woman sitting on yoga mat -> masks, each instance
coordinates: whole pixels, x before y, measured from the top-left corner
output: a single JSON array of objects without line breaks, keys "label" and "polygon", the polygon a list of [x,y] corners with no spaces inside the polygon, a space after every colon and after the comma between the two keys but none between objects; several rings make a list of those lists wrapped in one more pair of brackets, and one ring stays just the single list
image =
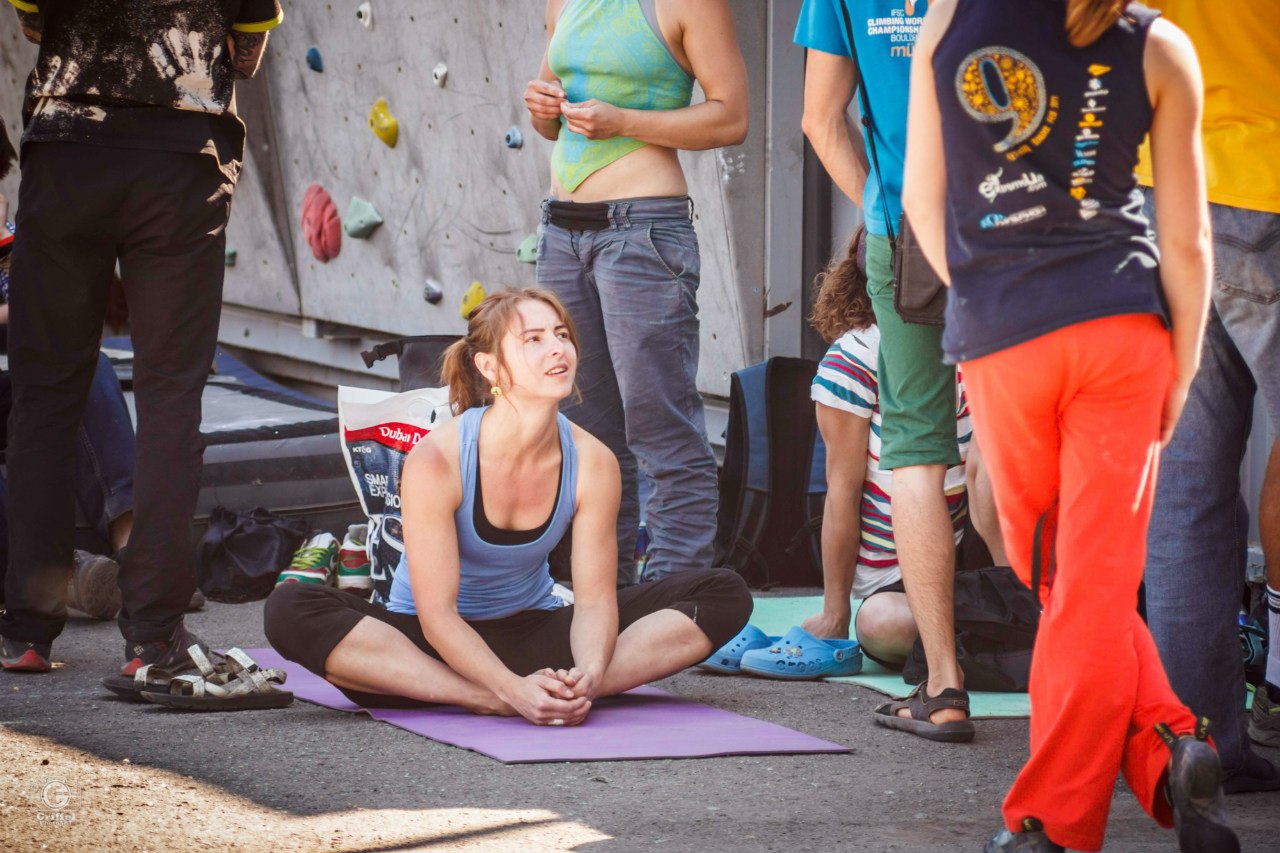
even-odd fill
[{"label": "woman sitting on yoga mat", "polygon": [[[458,416],[424,438],[406,459],[401,492],[406,554],[396,574],[386,609],[332,588],[295,583],[278,586],[265,605],[267,639],[285,657],[326,678],[359,705],[375,707],[409,707],[428,703],[457,704],[482,714],[519,715],[539,725],[576,725],[585,719],[595,698],[616,694],[675,673],[706,658],[745,626],[753,606],[742,578],[727,570],[690,570],[660,581],[617,590],[615,524],[620,492],[619,466],[613,454],[599,441],[558,413],[559,404],[574,392],[578,349],[574,325],[555,296],[543,290],[521,290],[490,295],[471,316],[466,337],[447,350],[442,371]],[[546,555],[571,528],[574,604],[554,595]]]}]

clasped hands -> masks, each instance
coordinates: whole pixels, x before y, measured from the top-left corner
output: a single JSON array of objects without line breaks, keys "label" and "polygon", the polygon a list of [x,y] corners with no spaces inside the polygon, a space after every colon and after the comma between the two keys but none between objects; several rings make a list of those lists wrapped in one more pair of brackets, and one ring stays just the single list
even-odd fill
[{"label": "clasped hands", "polygon": [[569,102],[564,90],[557,84],[540,79],[529,81],[524,98],[528,111],[533,118],[545,121],[564,119],[567,129],[593,140],[601,140],[623,135],[624,110],[598,99],[590,99],[577,103]]},{"label": "clasped hands", "polygon": [[586,719],[599,686],[599,677],[575,667],[569,670],[554,670],[545,668],[522,678],[513,694],[507,700],[517,712],[535,725],[576,726]]}]

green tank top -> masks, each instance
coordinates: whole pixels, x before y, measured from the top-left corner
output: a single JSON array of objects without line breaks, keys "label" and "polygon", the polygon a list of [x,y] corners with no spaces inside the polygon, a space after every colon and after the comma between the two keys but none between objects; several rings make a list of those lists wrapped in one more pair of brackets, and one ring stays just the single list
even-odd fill
[{"label": "green tank top", "polygon": [[[566,0],[548,48],[548,63],[553,73],[560,79],[570,103],[578,103],[593,98],[622,108],[671,111],[690,105],[694,79],[676,62],[659,30],[652,0]],[[563,121],[552,157],[553,172],[562,188],[573,192],[588,176],[647,143],[626,136],[594,141],[567,129]]]}]

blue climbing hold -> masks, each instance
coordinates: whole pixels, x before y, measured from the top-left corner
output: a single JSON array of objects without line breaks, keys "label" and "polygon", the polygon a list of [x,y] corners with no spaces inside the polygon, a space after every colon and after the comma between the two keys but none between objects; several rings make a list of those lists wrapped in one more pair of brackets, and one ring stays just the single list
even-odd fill
[{"label": "blue climbing hold", "polygon": [[316,72],[324,72],[324,64],[320,52],[317,47],[310,47],[307,51],[305,57],[306,63],[310,69]]},{"label": "blue climbing hold", "polygon": [[523,139],[521,131],[516,127],[512,126],[506,133],[504,137],[504,143],[508,148],[515,149],[520,149],[523,145]]}]

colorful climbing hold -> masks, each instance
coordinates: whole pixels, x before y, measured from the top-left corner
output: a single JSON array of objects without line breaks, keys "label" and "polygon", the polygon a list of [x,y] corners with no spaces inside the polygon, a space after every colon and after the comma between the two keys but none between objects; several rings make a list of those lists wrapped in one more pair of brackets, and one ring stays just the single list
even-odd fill
[{"label": "colorful climbing hold", "polygon": [[387,146],[394,148],[398,140],[398,121],[390,112],[385,98],[380,97],[375,102],[369,114],[368,122],[371,129]]},{"label": "colorful climbing hold", "polygon": [[312,71],[319,72],[324,72],[324,67],[322,57],[317,47],[312,46],[308,49],[305,55],[305,60],[307,65]]},{"label": "colorful climbing hold", "polygon": [[460,307],[460,314],[464,320],[469,320],[471,315],[485,299],[486,295],[483,285],[478,281],[473,281],[463,296]]},{"label": "colorful climbing hold", "polygon": [[368,238],[384,221],[373,205],[366,200],[353,196],[350,203],[343,223],[343,227],[348,236],[359,239]]},{"label": "colorful climbing hold", "polygon": [[371,29],[373,25],[373,14],[370,2],[363,2],[357,7],[356,14],[357,20],[367,29]]},{"label": "colorful climbing hold", "polygon": [[523,139],[522,134],[519,128],[512,126],[506,133],[504,137],[504,143],[508,148],[515,149],[520,149],[523,145]]},{"label": "colorful climbing hold", "polygon": [[224,265],[227,267],[233,267],[236,265],[237,257],[237,250],[231,247],[226,247],[224,253]]},{"label": "colorful climbing hold", "polygon": [[301,223],[304,236],[317,260],[325,264],[340,253],[341,245],[341,226],[335,204],[329,194],[318,184],[313,184],[306,191],[303,202]]},{"label": "colorful climbing hold", "polygon": [[443,291],[439,283],[433,279],[428,278],[424,286],[423,295],[424,300],[433,305],[438,304],[442,301],[443,295]]},{"label": "colorful climbing hold", "polygon": [[438,87],[444,87],[447,80],[448,73],[448,69],[445,63],[440,62],[433,68],[432,75],[433,83]]},{"label": "colorful climbing hold", "polygon": [[538,238],[536,233],[527,236],[518,247],[516,253],[517,261],[521,263],[536,263],[537,257]]}]

